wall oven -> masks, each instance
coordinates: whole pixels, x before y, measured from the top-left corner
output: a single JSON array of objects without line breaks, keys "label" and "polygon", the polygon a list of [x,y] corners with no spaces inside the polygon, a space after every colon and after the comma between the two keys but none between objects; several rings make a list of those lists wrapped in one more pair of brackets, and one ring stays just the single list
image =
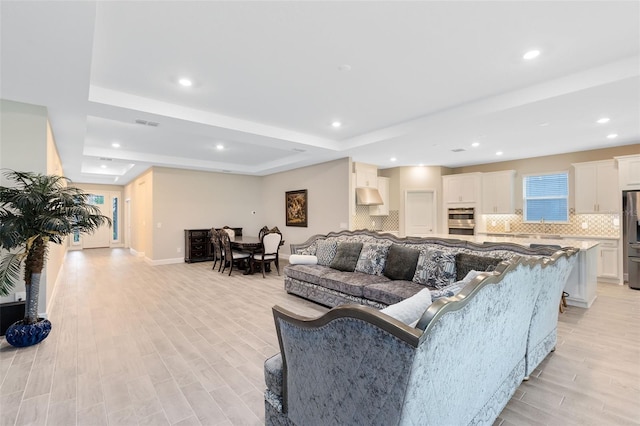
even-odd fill
[{"label": "wall oven", "polygon": [[475,217],[474,208],[448,208],[448,233],[454,235],[474,235],[475,231]]}]

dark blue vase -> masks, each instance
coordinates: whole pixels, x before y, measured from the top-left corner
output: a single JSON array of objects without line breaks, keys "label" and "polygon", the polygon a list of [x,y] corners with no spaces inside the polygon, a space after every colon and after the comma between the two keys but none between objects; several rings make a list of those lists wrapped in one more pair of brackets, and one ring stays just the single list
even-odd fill
[{"label": "dark blue vase", "polygon": [[22,320],[15,322],[6,330],[5,337],[9,344],[15,347],[25,347],[34,345],[39,343],[47,337],[51,330],[51,323],[48,319],[39,318],[38,322],[31,324],[24,324]]}]

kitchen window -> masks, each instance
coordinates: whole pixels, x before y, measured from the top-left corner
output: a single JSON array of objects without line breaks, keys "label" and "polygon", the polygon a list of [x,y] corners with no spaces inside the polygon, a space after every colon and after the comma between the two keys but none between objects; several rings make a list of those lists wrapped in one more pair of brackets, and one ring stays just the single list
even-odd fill
[{"label": "kitchen window", "polygon": [[543,222],[568,223],[568,172],[553,173],[532,175],[527,175],[523,177],[523,213],[525,222]]}]

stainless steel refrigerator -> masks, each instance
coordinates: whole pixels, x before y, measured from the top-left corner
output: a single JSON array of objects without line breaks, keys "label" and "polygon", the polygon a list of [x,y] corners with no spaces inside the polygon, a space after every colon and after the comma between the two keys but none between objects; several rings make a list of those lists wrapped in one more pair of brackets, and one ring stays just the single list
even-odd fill
[{"label": "stainless steel refrigerator", "polygon": [[625,260],[628,273],[628,284],[630,288],[640,290],[640,191],[623,191],[623,255]]}]

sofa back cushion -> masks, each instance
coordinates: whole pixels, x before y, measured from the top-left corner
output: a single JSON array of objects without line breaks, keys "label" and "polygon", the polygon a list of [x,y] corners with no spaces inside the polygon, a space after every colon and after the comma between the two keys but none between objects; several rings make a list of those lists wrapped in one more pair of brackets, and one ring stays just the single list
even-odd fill
[{"label": "sofa back cushion", "polygon": [[329,266],[334,269],[347,272],[354,272],[358,260],[363,246],[363,244],[358,242],[340,242],[337,246],[337,251]]},{"label": "sofa back cushion", "polygon": [[462,280],[471,270],[482,271],[493,271],[498,264],[504,259],[500,258],[488,257],[474,255],[465,253],[458,253],[456,256],[456,272],[457,280]]},{"label": "sofa back cushion", "polygon": [[456,281],[456,256],[451,252],[444,250],[440,250],[432,248],[423,248],[420,252],[413,281],[417,283],[433,287],[440,288],[447,286]]},{"label": "sofa back cushion", "polygon": [[363,246],[354,271],[365,273],[372,275],[382,275],[388,254],[390,244],[382,244],[366,242]]},{"label": "sofa back cushion", "polygon": [[417,262],[420,252],[414,249],[401,246],[396,244],[392,244],[389,249],[384,269],[384,275],[390,279],[395,280],[400,280],[411,281],[414,276]]},{"label": "sofa back cushion", "polygon": [[318,265],[329,266],[334,257],[337,251],[337,241],[332,241],[323,240],[317,242],[316,249],[316,256],[318,260]]}]

